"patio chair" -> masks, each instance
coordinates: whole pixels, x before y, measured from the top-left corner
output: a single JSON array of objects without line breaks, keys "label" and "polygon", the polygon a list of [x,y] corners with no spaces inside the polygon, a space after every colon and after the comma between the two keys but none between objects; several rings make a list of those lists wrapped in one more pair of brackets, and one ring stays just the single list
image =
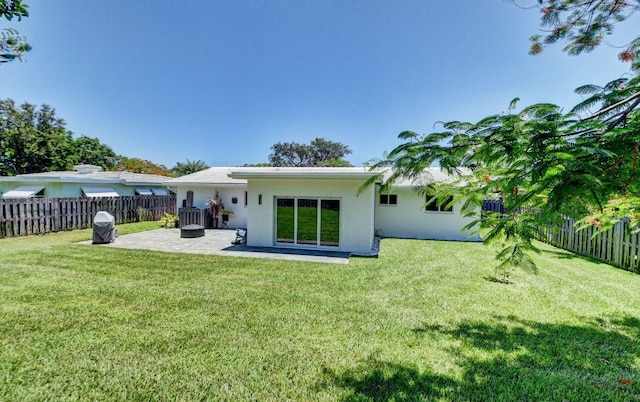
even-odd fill
[{"label": "patio chair", "polygon": [[232,244],[237,245],[246,243],[247,239],[247,229],[237,229],[236,232],[236,237],[232,242]]}]

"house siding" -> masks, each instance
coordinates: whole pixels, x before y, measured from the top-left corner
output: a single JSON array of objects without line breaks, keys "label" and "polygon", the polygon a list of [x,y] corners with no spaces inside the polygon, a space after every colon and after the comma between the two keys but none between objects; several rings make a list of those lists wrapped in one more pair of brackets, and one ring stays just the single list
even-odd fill
[{"label": "house siding", "polygon": [[248,246],[273,247],[275,243],[275,197],[315,198],[340,199],[340,246],[332,249],[362,254],[370,254],[374,236],[374,190],[372,186],[359,195],[356,190],[364,183],[360,180],[340,179],[308,179],[286,178],[281,179],[265,178],[251,178],[248,185],[249,202],[248,215]]},{"label": "house siding", "polygon": [[[244,202],[245,192],[247,189],[246,185],[221,185],[215,186],[210,184],[208,185],[178,185],[177,190],[177,209],[181,208],[183,204],[183,200],[187,200],[187,191],[193,191],[193,207],[203,209],[208,208],[207,201],[217,191],[226,210],[230,210],[234,212],[229,219],[228,226],[231,228],[247,228],[247,213],[248,209]],[[237,203],[233,205],[232,201],[233,197],[237,197]]]},{"label": "house siding", "polygon": [[437,212],[425,211],[425,196],[420,195],[410,188],[395,188],[388,194],[397,194],[397,205],[380,205],[379,198],[379,192],[376,192],[375,221],[376,233],[383,237],[409,238],[424,239],[467,241],[480,241],[478,236],[469,237],[469,233],[460,230],[475,219],[464,217],[461,213],[461,203],[455,204],[452,212]]}]

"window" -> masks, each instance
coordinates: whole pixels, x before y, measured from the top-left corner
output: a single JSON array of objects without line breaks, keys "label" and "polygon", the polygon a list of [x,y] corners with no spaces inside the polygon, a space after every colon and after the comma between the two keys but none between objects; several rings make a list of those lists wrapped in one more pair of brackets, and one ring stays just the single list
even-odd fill
[{"label": "window", "polygon": [[380,194],[380,205],[397,205],[397,195],[393,194]]},{"label": "window", "polygon": [[429,201],[433,196],[427,195],[426,198],[426,202],[425,210],[432,212],[453,212],[453,206],[449,206],[447,209],[448,204],[449,204],[453,201],[453,197],[447,198],[442,204],[438,205],[437,200]]},{"label": "window", "polygon": [[340,247],[340,200],[315,198],[276,198],[276,243],[286,243],[302,245]]}]

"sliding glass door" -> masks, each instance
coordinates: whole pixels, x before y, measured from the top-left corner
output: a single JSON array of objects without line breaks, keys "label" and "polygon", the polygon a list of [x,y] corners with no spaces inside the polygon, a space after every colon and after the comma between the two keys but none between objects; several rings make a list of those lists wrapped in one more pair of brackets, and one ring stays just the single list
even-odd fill
[{"label": "sliding glass door", "polygon": [[331,247],[339,247],[340,233],[340,200],[313,198],[276,198],[276,243]]}]

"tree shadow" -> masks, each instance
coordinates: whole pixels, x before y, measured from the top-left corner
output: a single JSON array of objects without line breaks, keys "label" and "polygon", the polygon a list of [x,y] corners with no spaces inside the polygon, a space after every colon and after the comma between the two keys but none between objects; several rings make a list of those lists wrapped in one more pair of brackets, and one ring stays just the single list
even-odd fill
[{"label": "tree shadow", "polygon": [[342,400],[347,401],[360,401],[364,400],[381,401],[407,401],[420,400],[425,397],[434,398],[441,398],[451,393],[451,390],[457,388],[457,383],[453,380],[441,375],[422,371],[417,368],[378,360],[374,358],[370,358],[358,366],[343,373],[338,374],[325,367],[324,374],[330,377],[333,383],[341,388],[349,390],[349,394]]},{"label": "tree shadow", "polygon": [[586,319],[582,325],[544,323],[525,320],[512,316],[497,316],[491,321],[465,321],[454,327],[448,327],[427,323],[412,329],[413,336],[428,343],[436,339],[449,338],[448,351],[454,365],[460,368],[461,375],[454,377],[438,373],[435,367],[423,369],[418,367],[429,367],[429,360],[417,362],[415,366],[371,358],[357,366],[340,373],[324,370],[332,383],[347,391],[346,401],[370,400],[374,401],[453,400],[560,400],[593,401],[608,400],[617,401],[640,400],[640,369],[638,357],[640,353],[640,318],[626,315]]}]

